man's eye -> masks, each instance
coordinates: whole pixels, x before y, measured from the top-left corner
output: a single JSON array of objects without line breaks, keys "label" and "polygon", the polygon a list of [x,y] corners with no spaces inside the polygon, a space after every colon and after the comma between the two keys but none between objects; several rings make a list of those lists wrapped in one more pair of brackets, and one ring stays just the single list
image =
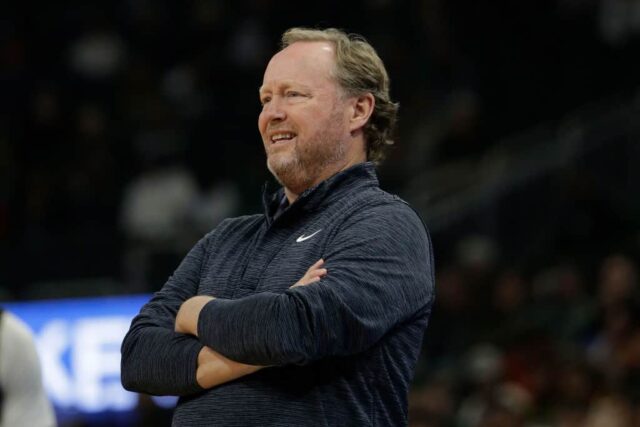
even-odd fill
[{"label": "man's eye", "polygon": [[287,93],[286,91],[286,96],[289,97],[295,97],[302,96],[302,93],[295,91],[288,91]]},{"label": "man's eye", "polygon": [[261,105],[263,105],[263,106],[268,103],[271,99],[270,97],[265,97],[260,100]]}]

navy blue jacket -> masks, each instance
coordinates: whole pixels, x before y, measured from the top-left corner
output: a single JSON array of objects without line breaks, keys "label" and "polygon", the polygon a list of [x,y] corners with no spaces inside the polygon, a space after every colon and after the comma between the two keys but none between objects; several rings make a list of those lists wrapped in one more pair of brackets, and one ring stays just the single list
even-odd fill
[{"label": "navy blue jacket", "polygon": [[[265,196],[265,214],[227,219],[195,245],[169,280],[135,318],[122,346],[122,381],[126,389],[153,394],[170,394],[182,396],[174,413],[174,426],[399,426],[407,425],[407,396],[434,297],[433,258],[429,237],[419,217],[404,201],[379,189],[373,163],[363,163],[340,173],[305,192],[276,217],[283,194],[281,189],[272,197]],[[230,358],[245,363],[272,366],[255,373],[209,390],[201,390],[196,381],[197,355],[204,344]],[[198,323],[198,338],[173,332],[175,314],[184,300],[199,293],[217,297],[203,308]],[[312,285],[291,288],[319,258],[324,258],[328,275]]]}]

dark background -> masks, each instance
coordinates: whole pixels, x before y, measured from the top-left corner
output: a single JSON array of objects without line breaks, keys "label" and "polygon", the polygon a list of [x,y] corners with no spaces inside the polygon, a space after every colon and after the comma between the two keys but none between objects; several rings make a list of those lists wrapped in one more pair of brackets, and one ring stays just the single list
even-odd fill
[{"label": "dark background", "polygon": [[519,1],[457,0],[324,2],[307,4],[289,1],[165,1],[131,0],[52,3],[6,2],[0,6],[0,299],[28,299],[149,292],[159,288],[191,245],[223,217],[258,212],[262,183],[269,178],[257,125],[259,87],[266,62],[277,48],[280,33],[292,26],[333,26],[362,34],[376,47],[392,78],[392,97],[401,103],[397,143],[379,171],[383,187],[406,198],[421,213],[431,231],[435,249],[438,296],[411,398],[411,426],[584,426],[603,416],[623,427],[640,421],[640,328],[637,266],[640,241],[639,146],[640,80],[640,3],[636,0],[537,0]]}]

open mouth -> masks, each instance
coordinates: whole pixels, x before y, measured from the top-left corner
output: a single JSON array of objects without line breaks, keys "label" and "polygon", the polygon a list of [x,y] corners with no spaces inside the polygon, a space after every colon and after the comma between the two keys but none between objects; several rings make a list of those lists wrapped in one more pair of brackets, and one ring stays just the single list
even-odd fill
[{"label": "open mouth", "polygon": [[291,132],[279,132],[281,133],[276,133],[271,136],[271,141],[273,144],[277,144],[282,143],[293,140],[296,136],[297,135]]}]

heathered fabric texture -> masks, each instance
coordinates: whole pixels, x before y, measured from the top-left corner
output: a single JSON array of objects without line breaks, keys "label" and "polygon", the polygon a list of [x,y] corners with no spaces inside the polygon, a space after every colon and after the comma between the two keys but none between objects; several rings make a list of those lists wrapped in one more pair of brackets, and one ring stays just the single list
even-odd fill
[{"label": "heathered fabric texture", "polygon": [[[265,199],[265,214],[226,220],[192,249],[174,274],[133,321],[122,347],[122,380],[126,389],[153,394],[173,394],[182,396],[174,413],[174,426],[398,426],[407,425],[407,395],[433,301],[434,289],[432,250],[427,232],[415,212],[404,201],[381,190],[371,162],[354,166],[307,191],[274,220],[274,215],[282,198],[282,190]],[[204,392],[195,381],[198,351],[205,344],[234,360],[272,367]],[[199,293],[217,297],[205,306],[198,320],[198,338],[173,333],[174,316],[184,300]],[[304,287],[290,288],[321,257],[329,273],[320,281]]]}]

